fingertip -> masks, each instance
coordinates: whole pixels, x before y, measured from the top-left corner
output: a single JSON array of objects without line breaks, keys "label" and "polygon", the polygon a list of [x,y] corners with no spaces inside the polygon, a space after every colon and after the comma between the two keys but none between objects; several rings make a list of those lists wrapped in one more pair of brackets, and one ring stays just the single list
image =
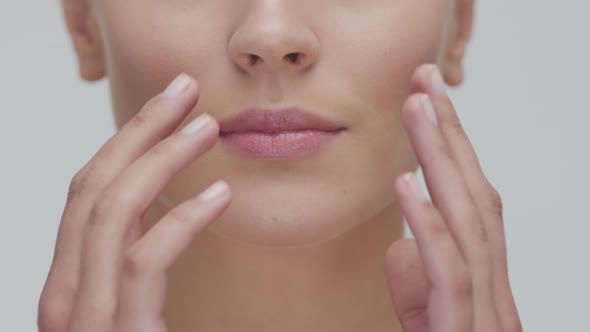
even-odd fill
[{"label": "fingertip", "polygon": [[405,189],[408,178],[412,176],[413,172],[405,172],[403,173],[397,177],[395,185],[396,187],[396,189],[403,190]]},{"label": "fingertip", "polygon": [[196,94],[197,96],[198,97],[200,93],[200,85],[197,79],[194,77],[188,74],[186,74],[189,79],[190,79],[187,89],[187,91],[189,91]]},{"label": "fingertip", "polygon": [[411,193],[409,187],[408,188],[408,183],[414,175],[413,176],[413,172],[405,172],[397,177],[394,187],[395,187],[395,192],[397,197],[401,204],[403,204],[408,201],[408,197],[411,197]]},{"label": "fingertip", "polygon": [[420,112],[424,107],[424,98],[429,96],[427,94],[420,92],[416,93],[412,93],[406,100],[403,106],[402,111],[402,116],[404,123],[406,126],[410,125],[415,126],[418,122],[419,124]]},{"label": "fingertip", "polygon": [[428,90],[430,73],[432,69],[436,67],[436,65],[431,63],[425,63],[417,67],[412,76],[411,82],[412,90],[415,92],[421,92],[426,93]]},{"label": "fingertip", "polygon": [[447,96],[445,79],[443,77],[442,72],[438,65],[433,63],[428,63],[419,66],[414,73],[412,77],[411,84],[413,92],[421,92],[429,94],[433,98],[444,98]]},{"label": "fingertip", "polygon": [[428,201],[425,191],[421,187],[414,173],[406,173],[402,179],[405,183],[406,189],[407,191],[415,201],[420,202]]},{"label": "fingertip", "polygon": [[219,180],[210,186],[198,196],[199,200],[207,202],[217,200],[226,196],[230,195],[231,193],[229,186],[224,180]]}]

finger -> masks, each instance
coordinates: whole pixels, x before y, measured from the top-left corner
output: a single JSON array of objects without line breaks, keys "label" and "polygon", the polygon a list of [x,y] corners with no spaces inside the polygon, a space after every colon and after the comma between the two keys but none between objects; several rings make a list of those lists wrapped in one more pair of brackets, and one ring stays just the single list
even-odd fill
[{"label": "finger", "polygon": [[[431,120],[436,116],[429,98],[426,94],[417,93],[410,96],[404,106],[403,113],[403,120],[418,160],[422,169],[433,202],[439,210],[468,265],[479,265],[488,262],[486,242],[486,237],[478,210],[468,189],[464,179],[451,156],[448,147],[443,139],[437,124]],[[487,268],[483,264],[481,268]]]},{"label": "finger", "polygon": [[493,298],[491,261],[484,227],[476,205],[466,183],[452,157],[437,125],[435,112],[427,94],[413,94],[408,100],[404,108],[404,123],[421,166],[434,204],[440,212],[468,267],[473,280],[476,324],[485,324],[495,321],[497,315]]},{"label": "finger", "polygon": [[499,196],[484,174],[475,151],[460,121],[453,105],[445,90],[444,84],[439,71],[435,65],[425,65],[417,70],[413,83],[416,90],[428,93],[434,105],[440,125],[442,135],[448,146],[450,154],[464,176],[467,185],[482,216],[482,220],[488,236],[488,243],[493,249],[494,260],[499,263],[500,267],[504,270],[506,266],[506,249],[502,218],[502,204]]},{"label": "finger", "polygon": [[[66,203],[58,231],[53,259],[39,304],[39,311],[57,311],[59,317],[70,311],[78,284],[84,230],[87,217],[95,199],[122,170],[160,140],[171,133],[192,108],[198,97],[198,84],[186,74],[181,74],[165,92],[154,97],[117,133],[109,139],[74,177],[70,184]],[[183,95],[181,99],[172,96],[174,91],[180,91]]]},{"label": "finger", "polygon": [[494,294],[501,317],[505,321],[506,329],[511,330],[520,323],[509,282],[506,243],[502,212],[503,213],[501,197],[485,176],[476,153],[462,125],[452,102],[446,93],[444,82],[436,65],[425,65],[418,69],[413,80],[413,85],[416,90],[428,93],[435,107],[443,136],[449,147],[450,153],[457,164],[478,207],[487,236],[492,262]]},{"label": "finger", "polygon": [[103,193],[94,206],[90,213],[83,252],[82,269],[82,278],[80,286],[81,301],[80,306],[92,310],[97,303],[116,302],[116,280],[118,279],[122,253],[124,249],[123,244],[131,226],[135,225],[150,205],[173,177],[196,158],[211,148],[217,140],[219,129],[217,122],[210,115],[202,114],[180,131],[168,137],[130,165]]},{"label": "finger", "polygon": [[119,307],[117,314],[117,324],[126,327],[125,331],[151,331],[150,327],[140,330],[142,322],[151,322],[157,326],[161,319],[167,286],[167,271],[190,244],[195,236],[219,216],[229,204],[231,196],[227,183],[219,181],[197,197],[189,200],[173,209],[158,222],[154,226],[147,234],[129,249],[123,269],[121,281]]},{"label": "finger", "polygon": [[[403,213],[416,240],[419,251],[430,287],[430,295],[428,299],[428,332],[446,332],[450,331],[463,332],[472,332],[473,316],[472,280],[471,275],[460,253],[458,248],[438,210],[426,197],[412,173],[406,173],[398,178],[396,182],[396,195]],[[413,320],[417,317],[411,313],[400,312],[399,315],[405,332],[422,332],[425,323]]]},{"label": "finger", "polygon": [[415,239],[407,238],[403,238],[392,243],[385,254],[385,271],[389,288],[391,300],[398,320],[402,325],[403,331],[420,332],[428,332],[428,301],[430,289],[428,280],[420,254],[420,250]]}]

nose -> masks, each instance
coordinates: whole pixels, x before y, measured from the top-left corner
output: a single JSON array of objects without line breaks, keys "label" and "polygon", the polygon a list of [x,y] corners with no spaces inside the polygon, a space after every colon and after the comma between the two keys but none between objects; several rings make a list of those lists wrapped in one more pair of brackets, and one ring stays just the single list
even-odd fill
[{"label": "nose", "polygon": [[268,3],[276,4],[281,2],[267,2],[265,7],[250,11],[242,24],[238,26],[231,37],[228,47],[229,56],[238,68],[246,73],[253,74],[260,71],[271,72],[299,72],[311,67],[317,60],[319,52],[319,41],[313,32],[298,20],[292,12]]}]

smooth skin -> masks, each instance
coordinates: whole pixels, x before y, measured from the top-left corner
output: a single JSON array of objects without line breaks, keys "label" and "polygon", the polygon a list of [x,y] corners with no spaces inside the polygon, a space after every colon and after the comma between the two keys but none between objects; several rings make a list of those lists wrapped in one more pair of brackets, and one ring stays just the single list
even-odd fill
[{"label": "smooth skin", "polygon": [[[437,63],[447,85],[455,86],[463,80],[463,59],[472,28],[473,0],[173,0],[169,1],[113,0],[62,0],[66,26],[77,54],[80,77],[88,81],[108,79],[115,123],[118,130],[135,117],[140,109],[182,71],[198,80],[200,99],[177,127],[181,127],[204,112],[219,120],[247,107],[296,105],[329,118],[345,127],[347,131],[320,153],[290,160],[260,160],[239,156],[218,143],[172,178],[145,214],[148,224],[156,224],[174,207],[195,196],[216,180],[223,179],[231,188],[232,202],[215,221],[201,231],[168,272],[168,285],[164,317],[170,331],[311,332],[400,332],[401,328],[392,303],[383,264],[387,247],[404,236],[403,216],[393,185],[401,174],[416,170],[418,163],[402,121],[402,107],[411,92],[411,77],[417,67],[425,63]],[[73,280],[79,277],[62,274],[62,279]],[[72,246],[67,252],[82,249],[82,245]]]},{"label": "smooth skin", "polygon": [[[145,211],[171,178],[195,159],[204,154],[216,144],[219,128],[214,118],[204,115],[197,119],[210,118],[209,122],[195,132],[184,134],[176,128],[199,99],[198,83],[183,73],[170,89],[150,100],[135,117],[101,147],[91,160],[73,177],[59,230],[53,263],[40,300],[38,323],[41,332],[120,332],[124,331],[163,332],[167,330],[163,314],[167,285],[167,272],[196,235],[219,217],[231,203],[231,189],[222,181],[218,182],[217,196],[206,199],[199,195],[175,207],[151,228],[145,225]],[[475,153],[446,94],[438,68],[433,65],[422,65],[413,74],[413,92],[405,102],[402,113],[404,126],[423,171],[432,202],[425,197],[412,173],[401,174],[394,185],[396,196],[415,238],[394,241],[385,255],[385,273],[390,286],[390,295],[404,332],[520,332],[522,328],[509,284],[501,199],[482,171]]]}]

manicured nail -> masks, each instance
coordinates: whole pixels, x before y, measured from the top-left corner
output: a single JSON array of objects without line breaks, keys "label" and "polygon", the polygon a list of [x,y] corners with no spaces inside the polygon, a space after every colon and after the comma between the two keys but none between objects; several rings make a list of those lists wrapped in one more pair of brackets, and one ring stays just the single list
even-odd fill
[{"label": "manicured nail", "polygon": [[187,74],[183,73],[182,73],[176,77],[169,85],[163,93],[164,96],[169,97],[175,97],[179,96],[182,92],[184,92],[187,87],[190,83],[191,79]]},{"label": "manicured nail", "polygon": [[201,115],[194,119],[188,124],[180,131],[181,134],[188,135],[193,134],[197,132],[201,129],[205,127],[212,122],[212,118],[206,113],[201,114]]},{"label": "manicured nail", "polygon": [[435,93],[440,96],[444,96],[446,95],[446,91],[445,84],[440,71],[437,65],[432,65],[430,71],[432,83],[434,90]]},{"label": "manicured nail", "polygon": [[413,173],[408,173],[404,175],[403,174],[403,179],[408,187],[408,188],[410,192],[414,198],[415,199],[419,201],[428,201],[428,199],[419,184],[416,177]]},{"label": "manicured nail", "polygon": [[213,184],[199,195],[198,198],[205,201],[210,201],[215,199],[221,196],[228,191],[229,187],[228,186],[224,181],[220,180]]},{"label": "manicured nail", "polygon": [[425,94],[421,95],[421,100],[423,105],[423,109],[426,114],[435,126],[439,126],[438,125],[437,117],[435,112],[434,107],[429,96]]}]

